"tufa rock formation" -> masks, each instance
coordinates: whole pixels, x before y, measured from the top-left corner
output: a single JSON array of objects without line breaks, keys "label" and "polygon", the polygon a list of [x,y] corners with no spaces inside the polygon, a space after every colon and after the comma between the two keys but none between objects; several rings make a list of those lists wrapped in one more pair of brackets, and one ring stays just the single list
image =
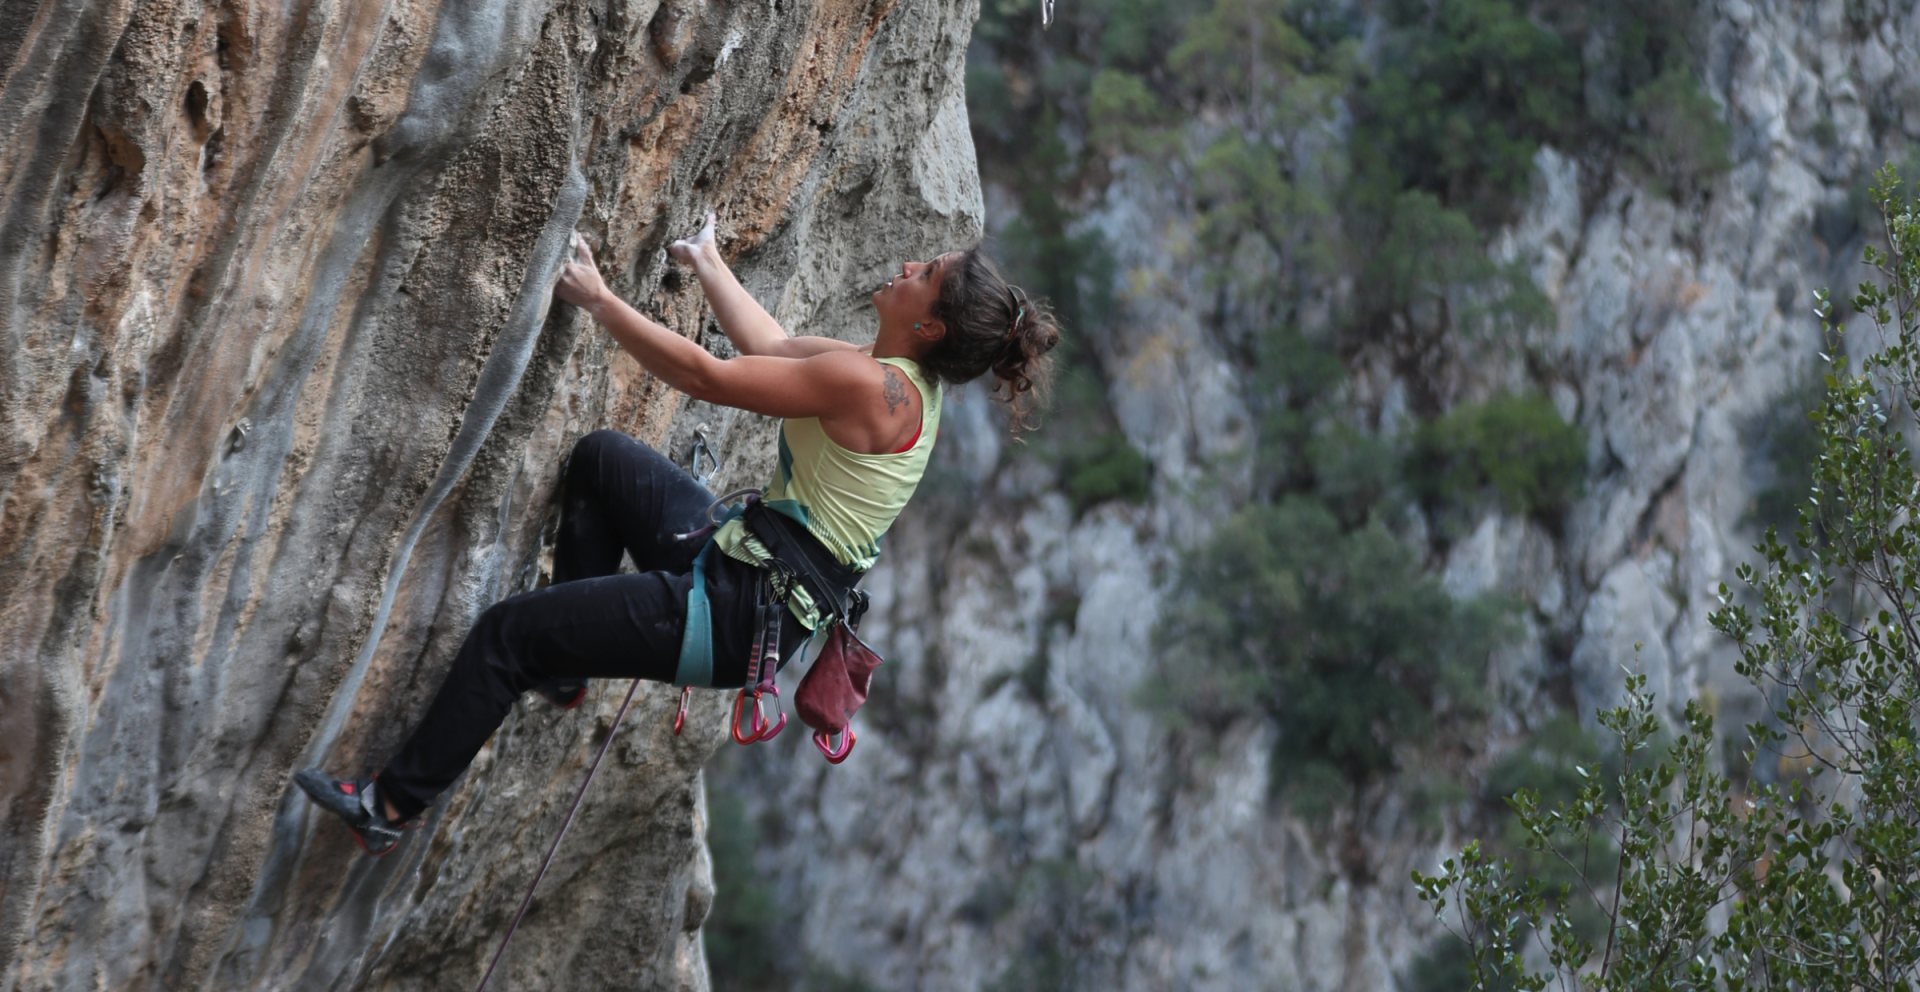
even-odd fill
[{"label": "tufa rock formation", "polygon": [[[743,279],[793,329],[846,336],[862,332],[864,294],[898,264],[976,236],[982,211],[959,76],[975,5],[969,0],[649,0],[261,5],[240,0],[5,0],[0,6],[0,828],[0,987],[17,990],[466,988],[487,962],[626,686],[599,684],[584,711],[563,714],[530,697],[418,834],[377,862],[288,788],[290,771],[311,764],[350,774],[376,767],[424,706],[476,611],[539,580],[554,477],[574,437],[615,426],[683,455],[697,420],[727,457],[717,486],[760,480],[772,460],[769,422],[683,404],[548,292],[571,229],[594,239],[615,290],[713,349],[726,346],[661,250],[712,206]],[[699,768],[724,737],[721,694],[703,693],[686,737],[670,736],[671,688],[647,686],[496,983],[497,988],[706,988],[698,930],[712,899]]]}]

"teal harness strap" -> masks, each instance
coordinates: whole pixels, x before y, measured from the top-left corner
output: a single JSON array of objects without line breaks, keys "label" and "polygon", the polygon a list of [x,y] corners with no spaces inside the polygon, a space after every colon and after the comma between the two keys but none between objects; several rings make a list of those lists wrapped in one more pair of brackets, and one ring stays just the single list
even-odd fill
[{"label": "teal harness strap", "polygon": [[695,559],[692,574],[692,584],[689,590],[683,640],[673,684],[681,687],[694,686],[706,688],[712,686],[713,652],[711,609],[706,590],[705,571],[708,558],[714,551],[714,542],[710,539]]},{"label": "teal harness strap", "polygon": [[[674,686],[711,688],[713,675],[713,646],[711,608],[706,588],[705,574],[709,556],[715,553],[714,539],[710,537],[694,561],[681,649],[673,682]],[[708,519],[714,523],[715,535],[721,525],[744,515],[744,505],[732,505],[716,519],[710,506]],[[740,494],[730,492],[723,500]]]}]

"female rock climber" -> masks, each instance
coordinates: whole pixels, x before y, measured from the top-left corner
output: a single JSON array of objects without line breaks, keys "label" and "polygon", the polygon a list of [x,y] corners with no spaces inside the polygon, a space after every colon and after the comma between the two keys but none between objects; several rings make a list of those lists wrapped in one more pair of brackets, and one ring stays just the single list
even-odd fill
[{"label": "female rock climber", "polygon": [[[609,292],[580,236],[555,290],[558,298],[588,311],[646,370],[690,397],[781,418],[779,465],[761,503],[802,524],[793,547],[852,582],[875,562],[878,542],[914,492],[935,442],[943,388],[991,373],[1019,431],[1047,372],[1059,331],[1046,309],[1008,285],[978,247],[907,264],[870,298],[879,317],[878,336],[866,347],[817,336],[791,337],[740,285],[718,254],[711,215],[698,235],[669,246],[671,258],[694,270],[717,321],[740,355],[723,360],[640,313]],[[345,781],[308,768],[294,777],[314,801],[343,820],[369,854],[385,854],[470,763],[524,691],[536,690],[564,708],[580,703],[589,678],[673,680],[682,657],[694,563],[709,539],[701,532],[714,495],[661,454],[625,434],[602,429],[578,441],[565,467],[551,585],[490,606],[472,627],[424,719],[379,773]],[[704,555],[704,589],[711,620],[711,687],[745,684],[760,601],[775,555],[738,519],[711,535],[718,554]],[[781,665],[821,617],[803,582],[787,581],[775,589],[788,608],[777,612]],[[617,574],[623,550],[632,557],[638,573]]]}]

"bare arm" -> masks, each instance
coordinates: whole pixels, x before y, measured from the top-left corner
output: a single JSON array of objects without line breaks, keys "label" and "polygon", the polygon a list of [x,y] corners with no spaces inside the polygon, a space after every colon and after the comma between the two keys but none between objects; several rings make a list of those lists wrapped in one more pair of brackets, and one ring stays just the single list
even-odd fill
[{"label": "bare arm", "polygon": [[824,351],[806,359],[750,354],[727,360],[718,359],[701,347],[633,309],[607,289],[583,244],[580,260],[566,265],[556,291],[559,298],[587,310],[646,370],[676,389],[698,399],[776,417],[821,417],[838,421],[872,419],[879,405],[884,373],[873,361],[849,347]]},{"label": "bare arm", "polygon": [[702,230],[692,238],[674,243],[668,250],[674,259],[693,268],[720,327],[742,356],[804,358],[833,351],[870,351],[871,345],[861,348],[850,343],[823,337],[790,337],[771,315],[743,288],[720,256],[714,237],[714,216],[710,213]]}]

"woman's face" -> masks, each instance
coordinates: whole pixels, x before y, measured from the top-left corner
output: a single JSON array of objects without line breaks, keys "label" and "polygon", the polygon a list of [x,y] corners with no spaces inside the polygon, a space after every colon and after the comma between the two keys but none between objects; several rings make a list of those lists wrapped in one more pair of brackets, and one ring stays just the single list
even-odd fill
[{"label": "woman's face", "polygon": [[959,258],[959,252],[950,252],[927,262],[904,262],[899,273],[892,276],[886,284],[872,295],[872,301],[883,322],[925,322],[931,319],[933,307],[938,298],[946,266]]}]

